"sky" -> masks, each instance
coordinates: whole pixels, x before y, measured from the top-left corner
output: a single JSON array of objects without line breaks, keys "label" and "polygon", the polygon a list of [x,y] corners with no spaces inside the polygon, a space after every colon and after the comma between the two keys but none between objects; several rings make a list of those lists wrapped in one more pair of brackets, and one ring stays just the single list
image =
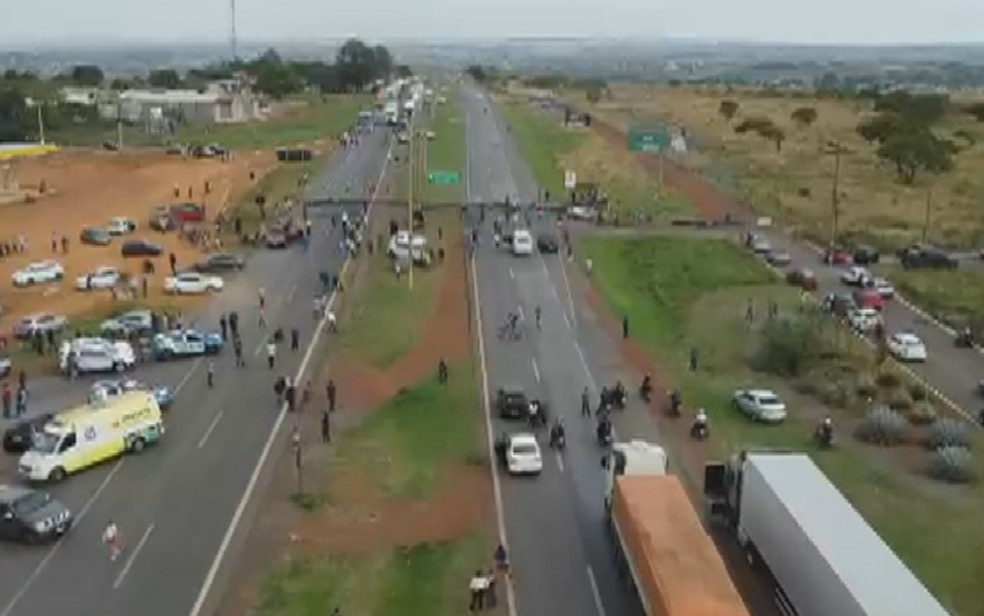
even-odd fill
[{"label": "sky", "polygon": [[[804,43],[858,43],[862,44],[984,42],[984,0],[363,0],[344,2],[328,0],[236,0],[239,40],[273,41],[295,39],[306,42],[355,36],[374,41],[392,39],[500,38],[523,36],[627,37],[635,38],[690,37],[706,39]],[[229,39],[230,0],[0,0],[0,47],[82,42],[109,42],[225,41]]]}]

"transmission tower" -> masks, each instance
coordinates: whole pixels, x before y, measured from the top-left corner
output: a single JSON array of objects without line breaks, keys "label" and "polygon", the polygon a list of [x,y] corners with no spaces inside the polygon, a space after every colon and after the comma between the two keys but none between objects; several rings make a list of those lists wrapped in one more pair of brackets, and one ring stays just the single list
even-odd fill
[{"label": "transmission tower", "polygon": [[232,59],[234,62],[238,60],[237,40],[236,21],[236,0],[230,0],[231,28],[231,32],[230,41],[231,45]]}]

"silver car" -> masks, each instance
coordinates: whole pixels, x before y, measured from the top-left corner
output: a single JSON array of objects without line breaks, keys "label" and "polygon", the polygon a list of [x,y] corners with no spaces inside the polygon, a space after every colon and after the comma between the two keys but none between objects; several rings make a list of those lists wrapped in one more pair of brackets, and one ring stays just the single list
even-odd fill
[{"label": "silver car", "polygon": [[68,321],[65,316],[48,313],[40,313],[22,318],[13,328],[15,337],[22,339],[28,339],[38,334],[45,335],[49,332],[58,332],[64,329],[68,326]]},{"label": "silver car", "polygon": [[101,324],[100,331],[103,335],[112,336],[127,336],[133,333],[139,334],[148,332],[153,329],[153,316],[151,311],[147,310],[136,310],[124,313],[114,318],[108,319]]},{"label": "silver car", "polygon": [[785,405],[774,392],[767,390],[739,390],[734,393],[732,401],[734,407],[752,420],[767,423],[781,423],[786,417],[787,413]]}]

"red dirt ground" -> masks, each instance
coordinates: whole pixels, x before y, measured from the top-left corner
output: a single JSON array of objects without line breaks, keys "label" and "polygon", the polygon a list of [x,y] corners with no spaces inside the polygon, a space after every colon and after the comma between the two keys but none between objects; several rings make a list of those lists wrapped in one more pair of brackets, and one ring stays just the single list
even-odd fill
[{"label": "red dirt ground", "polygon": [[[176,253],[179,266],[201,258],[200,250],[181,240],[174,233],[160,234],[145,228],[152,207],[175,202],[173,191],[176,184],[182,192],[180,201],[187,201],[187,188],[192,187],[194,201],[206,203],[210,217],[243,194],[250,187],[249,170],[255,171],[257,179],[277,164],[273,154],[239,153],[230,161],[184,159],[154,151],[99,152],[72,150],[18,162],[16,172],[21,185],[37,185],[43,180],[49,188],[49,195],[31,203],[11,203],[0,205],[0,239],[12,240],[24,234],[29,247],[25,255],[16,255],[0,261],[0,302],[5,307],[7,321],[40,310],[49,310],[72,316],[90,313],[109,302],[109,292],[81,293],[74,290],[74,279],[97,266],[117,266],[138,275],[142,259],[123,260],[119,255],[119,239],[106,247],[84,246],[78,240],[81,229],[88,225],[105,225],[112,216],[128,216],[139,224],[134,237],[145,237],[161,244],[167,251]],[[66,269],[65,284],[14,290],[10,275],[30,262],[49,258],[57,259]],[[51,248],[52,234],[69,238],[69,255],[53,254]],[[162,279],[168,269],[166,256],[159,259],[156,278]],[[152,300],[160,295],[161,279],[150,284]],[[212,184],[211,195],[203,195],[206,180]]]},{"label": "red dirt ground", "polygon": [[[297,417],[305,453],[305,484],[311,486],[331,482],[330,502],[313,513],[306,514],[288,500],[296,484],[294,461],[289,452],[283,455],[251,529],[247,545],[233,572],[233,580],[217,613],[223,616],[241,616],[256,607],[263,579],[271,565],[293,554],[330,554],[361,553],[387,547],[458,538],[491,526],[490,489],[487,468],[462,465],[443,469],[441,488],[424,502],[405,502],[388,499],[357,469],[331,467],[331,450],[318,443],[319,417],[324,404],[324,384],[330,376],[337,382],[339,409],[333,417],[333,438],[344,437],[344,431],[398,392],[433,374],[440,356],[450,363],[467,358],[470,348],[470,319],[467,301],[467,284],[460,241],[448,246],[436,308],[418,345],[386,371],[370,369],[349,353],[331,360],[318,382],[315,407]],[[365,276],[367,261],[359,260],[352,271],[346,288],[357,293]],[[346,300],[339,311],[342,327],[351,304]],[[450,230],[448,237],[458,237]]]}]

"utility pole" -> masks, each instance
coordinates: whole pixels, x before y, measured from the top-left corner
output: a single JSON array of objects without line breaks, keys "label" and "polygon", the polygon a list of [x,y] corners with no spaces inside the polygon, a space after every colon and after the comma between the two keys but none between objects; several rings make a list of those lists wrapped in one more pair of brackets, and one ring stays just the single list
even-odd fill
[{"label": "utility pole", "polygon": [[842,155],[851,153],[851,151],[837,141],[828,141],[827,146],[823,153],[834,156],[834,173],[831,196],[831,215],[832,219],[831,230],[830,247],[832,248],[836,245],[839,228],[839,178]]},{"label": "utility pole", "polygon": [[413,290],[413,272],[414,266],[413,262],[414,258],[413,205],[413,198],[415,167],[414,146],[415,140],[414,127],[411,119],[409,130],[408,190],[407,200],[408,226],[408,281],[409,289]]},{"label": "utility pole", "polygon": [[238,61],[238,46],[236,20],[236,0],[230,0],[230,7],[231,25],[230,40],[232,57],[232,61],[234,62]]},{"label": "utility pole", "polygon": [[43,101],[35,101],[35,103],[37,114],[37,119],[39,134],[39,139],[41,146],[46,144],[43,114]]},{"label": "utility pole", "polygon": [[926,197],[924,223],[922,233],[922,243],[925,244],[928,242],[928,234],[931,221],[932,199],[932,189],[931,185],[928,189]]}]

